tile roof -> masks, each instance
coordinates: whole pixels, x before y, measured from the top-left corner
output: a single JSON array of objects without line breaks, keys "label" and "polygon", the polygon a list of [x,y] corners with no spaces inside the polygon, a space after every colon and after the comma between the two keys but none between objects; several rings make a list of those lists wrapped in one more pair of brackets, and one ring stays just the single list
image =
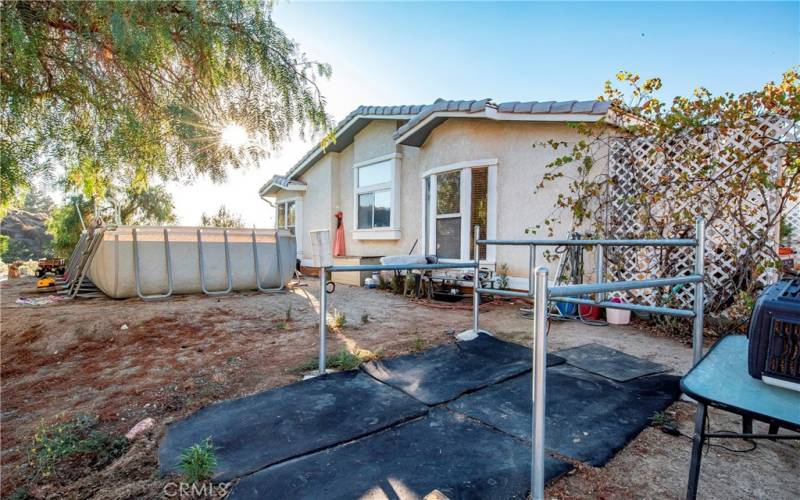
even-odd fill
[{"label": "tile roof", "polygon": [[606,113],[609,107],[608,103],[596,100],[586,101],[549,101],[507,102],[496,104],[489,99],[466,101],[461,101],[437,99],[434,103],[426,107],[419,113],[396,131],[393,138],[397,139],[426,119],[431,115],[438,112],[459,111],[471,113],[482,112],[488,107],[496,109],[498,113],[531,114],[585,114],[602,115]]},{"label": "tile roof", "polygon": [[[335,128],[336,142],[324,149],[319,145],[315,146],[292,167],[284,177],[276,176],[288,180],[301,173],[309,166],[329,152],[340,152],[352,143],[353,137],[373,119],[391,119],[395,118],[400,121],[408,120],[393,134],[394,139],[398,139],[434,114],[455,112],[473,114],[491,109],[500,114],[576,114],[605,115],[609,108],[608,103],[594,100],[588,101],[539,101],[495,103],[489,98],[477,100],[447,100],[439,98],[431,105],[360,106],[347,115]],[[447,116],[434,118],[421,130],[411,135],[418,136],[403,144],[420,146],[427,137],[431,130],[446,120]],[[271,184],[280,185],[274,178],[261,188],[261,192]]]}]

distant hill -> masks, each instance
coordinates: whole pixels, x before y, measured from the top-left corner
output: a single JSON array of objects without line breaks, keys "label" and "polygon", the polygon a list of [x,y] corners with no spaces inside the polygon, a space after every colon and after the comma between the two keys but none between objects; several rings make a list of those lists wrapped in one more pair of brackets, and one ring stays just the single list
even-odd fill
[{"label": "distant hill", "polygon": [[13,262],[17,260],[33,260],[49,256],[49,249],[52,237],[46,233],[45,222],[48,217],[46,213],[35,213],[17,209],[10,209],[0,223],[0,234],[10,237],[7,250],[2,254],[2,260],[7,263]]}]

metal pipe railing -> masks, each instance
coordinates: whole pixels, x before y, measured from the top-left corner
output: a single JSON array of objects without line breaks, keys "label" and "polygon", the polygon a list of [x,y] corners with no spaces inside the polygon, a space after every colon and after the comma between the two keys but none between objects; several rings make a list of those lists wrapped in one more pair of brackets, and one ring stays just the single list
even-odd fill
[{"label": "metal pipe railing", "polygon": [[378,264],[372,265],[356,265],[332,266],[324,268],[330,273],[337,272],[351,272],[374,271],[397,271],[420,270],[462,269],[472,268],[476,268],[476,262],[472,261],[461,261],[461,262],[426,264],[396,264],[382,265]]},{"label": "metal pipe railing", "polygon": [[524,239],[518,240],[490,240],[486,239],[477,241],[480,245],[525,246],[533,245],[540,246],[593,246],[597,245],[608,246],[640,246],[645,247],[649,246],[656,247],[664,246],[689,247],[693,247],[697,245],[696,239],[596,239],[585,239],[539,240]]},{"label": "metal pipe railing", "polygon": [[562,302],[581,305],[586,305],[606,308],[626,310],[644,313],[663,314],[680,317],[691,318],[695,318],[695,312],[691,310],[672,308],[657,306],[650,306],[638,304],[606,301],[598,301],[590,299],[571,297],[565,297],[557,299],[558,302]]},{"label": "metal pipe railing", "polygon": [[[326,365],[327,309],[327,281],[331,272],[396,271],[473,268],[473,334],[479,333],[479,316],[480,294],[484,293],[511,297],[534,298],[533,344],[532,355],[532,429],[531,496],[533,500],[543,500],[544,494],[545,446],[546,370],[547,338],[549,301],[555,298],[562,302],[668,315],[693,319],[693,356],[695,365],[702,355],[702,347],[704,293],[703,286],[705,239],[705,222],[698,217],[695,230],[695,239],[671,239],[524,240],[479,240],[479,227],[475,226],[474,260],[465,262],[409,265],[365,265],[320,267],[320,336],[319,375],[324,374]],[[605,281],[604,250],[605,246],[672,247],[695,247],[694,274],[686,276],[612,282]],[[527,293],[510,290],[499,290],[480,287],[480,245],[529,246],[529,289]],[[534,270],[537,246],[596,246],[596,283],[548,287],[548,268],[540,267]],[[606,293],[628,290],[679,285],[693,284],[695,294],[693,310],[605,301]],[[595,301],[583,296],[595,294]]]},{"label": "metal pipe railing", "polygon": [[549,298],[570,297],[579,297],[583,295],[599,293],[605,293],[646,288],[662,287],[701,282],[704,278],[699,275],[689,275],[684,277],[662,278],[622,281],[603,283],[591,283],[587,284],[554,286],[549,288]]},{"label": "metal pipe railing", "polygon": [[530,493],[532,500],[544,500],[545,454],[545,427],[546,417],[545,413],[546,393],[546,366],[548,311],[547,291],[548,287],[548,269],[540,266],[536,271],[533,331],[532,368],[532,439],[531,482]]}]

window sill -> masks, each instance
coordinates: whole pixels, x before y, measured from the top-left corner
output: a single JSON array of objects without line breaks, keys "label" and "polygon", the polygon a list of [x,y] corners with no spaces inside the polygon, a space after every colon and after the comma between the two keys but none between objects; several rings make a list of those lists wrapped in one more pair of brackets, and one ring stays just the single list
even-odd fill
[{"label": "window sill", "polygon": [[355,240],[399,240],[401,237],[401,231],[396,229],[384,228],[379,229],[363,229],[352,231],[352,238]]}]

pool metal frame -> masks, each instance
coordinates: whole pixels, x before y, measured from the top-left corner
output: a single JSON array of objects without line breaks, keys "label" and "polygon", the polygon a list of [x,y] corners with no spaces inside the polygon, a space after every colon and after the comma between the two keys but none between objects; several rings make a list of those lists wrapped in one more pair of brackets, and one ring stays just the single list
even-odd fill
[{"label": "pool metal frame", "polygon": [[[695,222],[695,239],[584,239],[566,240],[526,239],[520,240],[480,239],[479,227],[475,226],[474,260],[433,264],[320,266],[319,326],[320,332],[318,374],[325,375],[327,343],[327,293],[327,285],[330,273],[337,272],[436,270],[457,269],[473,269],[473,317],[472,332],[477,335],[480,331],[479,310],[481,293],[534,299],[532,366],[532,397],[533,407],[532,432],[531,499],[544,500],[545,442],[545,412],[546,362],[549,301],[554,299],[563,302],[689,318],[693,319],[692,348],[694,366],[703,355],[704,289],[705,220],[698,217]],[[694,247],[694,266],[692,274],[685,276],[611,282],[605,282],[604,248],[621,246],[658,247]],[[513,246],[527,246],[529,250],[529,292],[481,288],[479,276],[480,267],[479,254],[480,245]],[[596,282],[587,284],[548,286],[548,268],[536,266],[536,251],[539,246],[571,246],[596,247]],[[694,296],[693,309],[684,309],[612,302],[605,300],[606,294],[617,291],[681,285],[693,285]],[[583,297],[594,294],[595,300]]]}]

